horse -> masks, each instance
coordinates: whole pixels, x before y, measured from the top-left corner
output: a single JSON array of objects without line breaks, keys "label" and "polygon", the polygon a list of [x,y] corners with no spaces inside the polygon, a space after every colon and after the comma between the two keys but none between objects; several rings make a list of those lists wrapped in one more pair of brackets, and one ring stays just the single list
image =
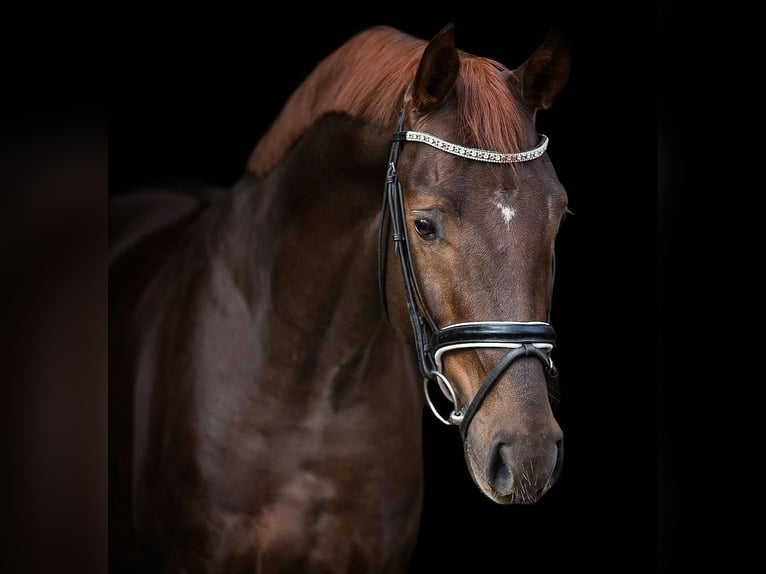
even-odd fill
[{"label": "horse", "polygon": [[229,188],[140,189],[111,199],[109,281],[109,571],[160,573],[323,572],[406,573],[417,541],[424,497],[422,424],[426,415],[458,428],[466,467],[477,488],[497,505],[533,505],[555,484],[563,465],[563,432],[554,415],[559,377],[552,358],[557,336],[550,317],[555,271],[555,238],[568,211],[567,196],[547,152],[549,139],[536,131],[537,112],[551,107],[568,80],[571,58],[564,38],[553,29],[521,65],[513,67],[457,49],[453,23],[427,41],[386,25],[363,29],[325,57],[292,93],[247,160],[242,177]]}]

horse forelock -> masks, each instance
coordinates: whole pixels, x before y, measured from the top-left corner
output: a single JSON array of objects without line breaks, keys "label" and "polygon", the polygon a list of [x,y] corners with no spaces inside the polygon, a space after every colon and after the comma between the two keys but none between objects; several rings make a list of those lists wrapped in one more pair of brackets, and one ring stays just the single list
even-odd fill
[{"label": "horse forelock", "polygon": [[527,140],[526,124],[530,121],[523,106],[515,96],[506,76],[502,75],[494,62],[485,58],[465,57],[461,61],[461,72],[456,82],[455,87],[459,136],[463,145],[485,149],[501,153],[513,153],[522,151],[537,142]]},{"label": "horse forelock", "polygon": [[[391,126],[395,124],[404,92],[416,73],[426,42],[387,26],[376,26],[360,32],[321,61],[292,94],[269,129],[256,145],[247,163],[247,169],[259,176],[265,175],[280,163],[293,145],[323,116],[330,113],[344,113],[379,126]],[[504,153],[518,152],[533,142],[525,142],[524,108],[515,98],[507,79],[492,60],[461,52],[461,72],[455,84],[455,97],[458,119],[458,132],[463,144]]]}]

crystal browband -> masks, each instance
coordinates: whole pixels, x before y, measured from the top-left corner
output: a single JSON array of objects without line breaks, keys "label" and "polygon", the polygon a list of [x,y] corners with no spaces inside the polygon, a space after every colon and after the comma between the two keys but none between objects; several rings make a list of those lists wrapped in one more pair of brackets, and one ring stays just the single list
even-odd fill
[{"label": "crystal browband", "polygon": [[433,147],[451,154],[474,160],[495,163],[517,163],[532,160],[544,154],[548,144],[548,137],[539,133],[540,141],[538,146],[530,150],[517,153],[501,153],[480,149],[464,147],[441,139],[426,132],[406,131],[396,133],[394,139],[424,143]]}]

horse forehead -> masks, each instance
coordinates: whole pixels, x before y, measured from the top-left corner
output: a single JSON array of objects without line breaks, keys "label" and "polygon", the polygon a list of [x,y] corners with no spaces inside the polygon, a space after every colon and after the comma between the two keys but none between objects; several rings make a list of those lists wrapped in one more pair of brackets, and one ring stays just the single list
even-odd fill
[{"label": "horse forehead", "polygon": [[457,205],[476,207],[484,203],[521,206],[525,205],[553,209],[566,200],[565,192],[555,175],[547,167],[548,162],[540,161],[539,165],[516,164],[512,166],[507,164],[493,164],[456,157],[440,151],[421,146],[418,156],[402,170],[407,186],[423,196],[438,196]]}]

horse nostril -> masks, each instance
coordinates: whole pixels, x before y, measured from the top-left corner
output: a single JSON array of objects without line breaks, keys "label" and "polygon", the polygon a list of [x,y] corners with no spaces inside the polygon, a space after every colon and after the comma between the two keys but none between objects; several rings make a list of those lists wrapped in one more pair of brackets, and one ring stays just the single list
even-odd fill
[{"label": "horse nostril", "polygon": [[513,474],[510,468],[511,454],[510,449],[510,445],[501,442],[493,449],[488,466],[489,476],[495,490],[503,494],[510,493],[513,487]]},{"label": "horse nostril", "polygon": [[563,437],[555,442],[556,458],[552,461],[553,445],[538,452],[537,449],[530,450],[531,445],[524,445],[517,442],[498,442],[492,450],[488,460],[487,471],[487,477],[494,491],[502,496],[513,495],[520,501],[531,501],[536,499],[554,485],[559,478],[562,471],[563,461]]}]

